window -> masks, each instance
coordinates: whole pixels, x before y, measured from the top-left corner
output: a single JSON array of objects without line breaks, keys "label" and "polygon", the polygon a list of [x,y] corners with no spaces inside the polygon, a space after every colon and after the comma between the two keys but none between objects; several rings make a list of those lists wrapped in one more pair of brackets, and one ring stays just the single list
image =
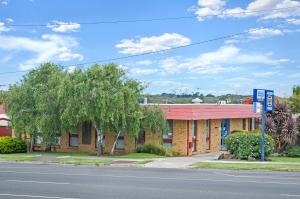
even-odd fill
[{"label": "window", "polygon": [[35,144],[39,145],[42,144],[43,140],[41,133],[39,133],[35,135],[34,144]]},{"label": "window", "polygon": [[84,122],[82,126],[82,144],[91,144],[91,134],[92,126],[90,122]]},{"label": "window", "polygon": [[253,130],[253,120],[254,119],[250,118],[248,120],[248,130],[251,131]]},{"label": "window", "polygon": [[60,145],[61,141],[61,137],[60,133],[57,133],[55,137],[54,144],[56,145]]},{"label": "window", "polygon": [[167,128],[163,133],[163,146],[166,148],[171,148],[172,146],[173,130],[173,120],[167,120]]},{"label": "window", "polygon": [[123,150],[125,147],[125,143],[124,138],[125,132],[122,130],[119,136],[116,144],[115,149]]},{"label": "window", "polygon": [[192,142],[193,144],[192,149],[194,153],[197,149],[196,145],[197,143],[196,144],[197,138],[197,121],[193,120],[192,123]]},{"label": "window", "polygon": [[210,149],[210,120],[206,120],[205,123],[205,127],[206,141],[206,145],[207,149]]},{"label": "window", "polygon": [[71,131],[69,135],[69,146],[77,146],[79,145],[78,140],[78,132],[76,128],[75,128],[72,130]]},{"label": "window", "polygon": [[143,145],[145,142],[145,130],[143,129],[139,132],[136,143],[137,145],[138,146]]},{"label": "window", "polygon": [[242,126],[243,130],[246,130],[246,119],[243,119],[242,123],[244,123],[242,125],[244,126]]}]

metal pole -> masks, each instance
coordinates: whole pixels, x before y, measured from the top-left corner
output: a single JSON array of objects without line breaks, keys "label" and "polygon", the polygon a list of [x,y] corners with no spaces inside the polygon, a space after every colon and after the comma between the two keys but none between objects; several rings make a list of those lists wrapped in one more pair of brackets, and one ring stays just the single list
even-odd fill
[{"label": "metal pole", "polygon": [[262,119],[261,134],[261,161],[264,161],[265,158],[264,147],[265,144],[264,143],[265,135],[264,137],[265,122],[265,113],[264,102],[262,102]]}]

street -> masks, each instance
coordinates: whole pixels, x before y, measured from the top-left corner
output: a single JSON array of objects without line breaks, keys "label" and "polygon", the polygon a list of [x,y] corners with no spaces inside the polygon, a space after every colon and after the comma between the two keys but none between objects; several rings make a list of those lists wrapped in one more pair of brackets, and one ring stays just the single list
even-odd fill
[{"label": "street", "polygon": [[127,167],[107,167],[85,166],[57,165],[43,165],[19,163],[0,163],[0,199],[27,198],[68,199],[96,199],[103,198],[107,199],[124,198],[128,199],[137,198],[149,199],[152,198],[176,198],[180,199],[185,198],[228,198],[232,199],[237,198],[241,198],[245,199],[250,198],[300,198],[300,173],[294,172],[264,172],[242,171],[212,170],[178,169],[129,168]]}]

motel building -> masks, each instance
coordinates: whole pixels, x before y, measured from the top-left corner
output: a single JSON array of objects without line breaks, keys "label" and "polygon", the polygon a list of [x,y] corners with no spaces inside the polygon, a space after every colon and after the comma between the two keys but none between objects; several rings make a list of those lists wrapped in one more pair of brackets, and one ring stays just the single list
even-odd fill
[{"label": "motel building", "polygon": [[[147,129],[142,130],[137,138],[128,137],[123,131],[118,140],[115,149],[115,154],[124,154],[134,152],[137,146],[147,143],[161,144],[166,148],[172,148],[184,156],[219,151],[225,148],[225,137],[235,130],[255,130],[255,118],[260,116],[253,112],[253,105],[235,104],[237,105],[227,104],[223,105],[219,104],[162,104],[160,106],[166,117],[168,126],[168,130],[164,132],[162,137],[155,135],[151,135]],[[97,149],[97,136],[96,131],[89,122],[84,122],[79,128],[75,129],[68,133],[63,134],[56,139],[57,144],[56,151],[67,152],[83,152],[96,153]],[[104,152],[108,154],[111,150],[116,136],[112,133],[105,133],[104,140]],[[35,141],[35,150],[41,150],[41,139],[38,135]]]},{"label": "motel building", "polygon": [[[139,134],[137,138],[129,137],[124,131],[119,137],[115,149],[115,154],[124,154],[134,152],[137,146],[147,143],[161,144],[166,148],[171,148],[179,152],[181,155],[186,156],[210,152],[215,152],[226,148],[225,143],[225,137],[235,130],[252,130],[256,129],[255,120],[260,115],[253,112],[253,106],[244,104],[161,104],[160,106],[167,120],[168,128],[161,136],[155,135],[151,135],[147,129],[142,130]],[[78,128],[74,129],[68,133],[57,134],[55,150],[59,152],[81,152],[96,153],[97,149],[97,136],[96,131],[90,122],[83,122]],[[3,108],[0,111],[0,135],[11,135],[11,131],[7,126],[9,121]],[[104,136],[104,153],[110,153],[115,139],[115,134],[106,132]],[[34,150],[43,150],[41,136],[37,135],[34,141]],[[151,106],[150,103],[145,106]]]}]

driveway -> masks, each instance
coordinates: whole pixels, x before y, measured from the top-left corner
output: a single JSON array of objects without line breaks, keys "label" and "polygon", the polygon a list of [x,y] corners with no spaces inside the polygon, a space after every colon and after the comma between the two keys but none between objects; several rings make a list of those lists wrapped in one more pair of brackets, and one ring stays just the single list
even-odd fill
[{"label": "driveway", "polygon": [[224,152],[211,152],[213,153],[208,153],[191,156],[183,157],[179,157],[159,158],[153,160],[153,161],[145,165],[145,167],[152,168],[190,168],[192,164],[203,161],[211,161],[219,159],[217,158]]}]

